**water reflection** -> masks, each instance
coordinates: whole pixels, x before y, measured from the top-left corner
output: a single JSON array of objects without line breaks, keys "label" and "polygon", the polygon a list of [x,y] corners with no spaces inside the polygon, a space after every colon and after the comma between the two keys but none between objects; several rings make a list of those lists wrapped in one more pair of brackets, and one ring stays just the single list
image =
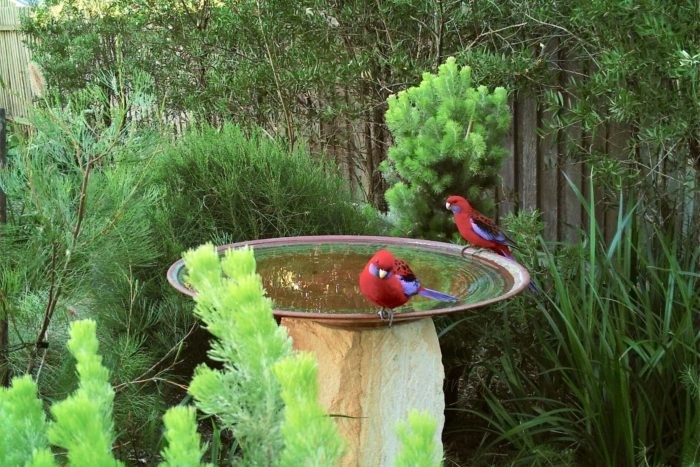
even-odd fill
[{"label": "water reflection", "polygon": [[[258,272],[261,276],[267,293],[273,301],[276,309],[292,311],[306,311],[332,313],[370,313],[376,311],[376,306],[367,301],[359,291],[358,277],[365,264],[378,249],[387,248],[397,256],[408,261],[413,270],[425,286],[460,297],[460,304],[474,303],[504,293],[506,286],[503,278],[495,268],[475,261],[448,254],[412,248],[380,245],[336,244],[319,245],[307,244],[303,245],[271,246],[255,249]],[[422,311],[443,308],[446,304],[418,296],[397,311]]]}]

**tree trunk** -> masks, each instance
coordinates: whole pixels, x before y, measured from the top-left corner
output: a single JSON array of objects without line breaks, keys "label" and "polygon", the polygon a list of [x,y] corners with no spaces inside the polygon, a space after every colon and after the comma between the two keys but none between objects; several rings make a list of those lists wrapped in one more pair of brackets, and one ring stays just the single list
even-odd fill
[{"label": "tree trunk", "polygon": [[386,184],[379,169],[379,165],[386,159],[388,143],[388,134],[384,119],[384,115],[386,108],[386,104],[374,106],[372,118],[372,130],[374,166],[375,168],[370,180],[373,187],[374,198],[372,200],[373,204],[382,212],[386,212],[388,208],[384,195],[386,190]]}]

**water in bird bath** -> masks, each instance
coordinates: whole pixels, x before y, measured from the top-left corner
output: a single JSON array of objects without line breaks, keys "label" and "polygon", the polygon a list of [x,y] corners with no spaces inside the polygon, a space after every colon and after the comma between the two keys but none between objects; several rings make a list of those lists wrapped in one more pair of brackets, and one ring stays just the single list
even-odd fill
[{"label": "water in bird bath", "polygon": [[[425,242],[419,245],[403,243],[399,239],[387,238],[386,242],[377,241],[375,237],[367,237],[376,241],[355,242],[324,237],[325,241],[303,241],[284,243],[250,242],[255,252],[257,267],[267,294],[273,301],[276,312],[339,314],[357,314],[376,313],[377,307],[365,299],[359,290],[358,277],[364,266],[377,250],[384,248],[389,250],[398,258],[405,259],[424,286],[459,297],[459,301],[447,303],[416,296],[405,305],[394,310],[399,313],[456,311],[476,305],[513,292],[514,282],[512,274],[497,263],[477,256],[460,256],[461,246]],[[176,273],[176,282],[184,283],[185,268],[180,268]],[[437,249],[433,244],[442,246]]]},{"label": "water in bird bath", "polygon": [[[372,313],[378,308],[366,300],[359,290],[358,277],[367,262],[376,251],[387,246],[381,245],[298,245],[298,246],[256,251],[257,268],[267,293],[278,309],[327,313]],[[395,246],[389,248],[396,257],[406,260],[423,285],[459,297],[461,303],[477,302],[500,292],[505,286],[504,279],[496,270],[466,259],[437,252],[430,252]],[[446,303],[417,296],[396,311],[423,311],[447,307]]]}]

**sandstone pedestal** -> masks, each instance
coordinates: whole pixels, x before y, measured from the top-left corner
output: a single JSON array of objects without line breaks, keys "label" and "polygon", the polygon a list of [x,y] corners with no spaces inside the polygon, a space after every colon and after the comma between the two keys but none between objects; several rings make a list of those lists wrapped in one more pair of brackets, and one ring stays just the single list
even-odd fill
[{"label": "sandstone pedestal", "polygon": [[287,328],[296,349],[316,353],[319,364],[320,401],[335,420],[348,444],[348,451],[342,465],[364,467],[391,466],[400,446],[395,429],[398,421],[407,419],[408,412],[412,409],[427,411],[437,422],[436,438],[439,443],[444,421],[443,369],[436,331],[432,319],[428,318],[387,327],[347,329],[326,326],[312,320],[283,318],[281,324]]}]

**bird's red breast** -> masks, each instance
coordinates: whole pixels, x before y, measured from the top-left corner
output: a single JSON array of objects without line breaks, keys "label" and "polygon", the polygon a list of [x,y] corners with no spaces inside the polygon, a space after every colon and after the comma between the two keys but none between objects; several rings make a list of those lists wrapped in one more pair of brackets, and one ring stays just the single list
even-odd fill
[{"label": "bird's red breast", "polygon": [[[391,253],[385,250],[380,250],[366,265],[359,277],[359,283],[361,292],[368,300],[381,307],[388,308],[396,308],[406,303],[409,298],[405,293],[398,277],[396,268],[397,262],[401,269],[406,269],[410,272],[407,264],[401,260],[396,261]],[[378,277],[370,272],[370,267],[374,262],[374,265],[392,273],[383,278]]]}]

